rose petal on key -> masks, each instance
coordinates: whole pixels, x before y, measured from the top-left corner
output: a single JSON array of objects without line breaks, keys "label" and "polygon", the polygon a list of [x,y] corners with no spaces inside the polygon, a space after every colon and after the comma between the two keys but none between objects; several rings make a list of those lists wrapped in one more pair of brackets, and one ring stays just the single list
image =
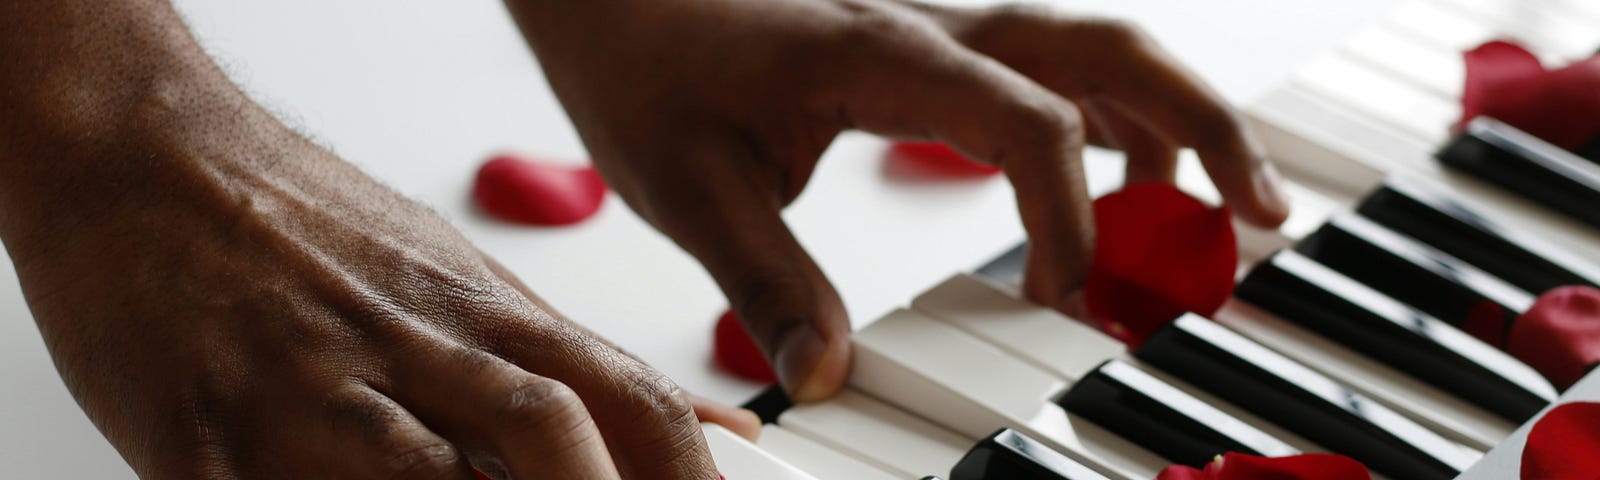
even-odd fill
[{"label": "rose petal on key", "polygon": [[885,173],[892,177],[904,179],[927,180],[955,180],[988,177],[1001,173],[1001,168],[973,160],[941,143],[898,142],[891,146],[885,157]]},{"label": "rose petal on key", "polygon": [[1460,329],[1490,345],[1503,348],[1508,330],[1515,319],[1513,313],[1493,301],[1484,299],[1478,302],[1470,309],[1464,322],[1460,325]]},{"label": "rose petal on key", "polygon": [[1135,347],[1153,332],[1186,312],[1213,314],[1233,292],[1238,252],[1229,212],[1224,208],[1211,208],[1171,185],[1151,183],[1131,185],[1095,200],[1096,250],[1084,290],[1084,297],[1089,317],[1107,333]]},{"label": "rose petal on key", "polygon": [[1334,454],[1306,454],[1284,457],[1271,458],[1235,453],[1227,453],[1221,460],[1208,466],[1207,471],[1215,470],[1213,480],[1370,480],[1370,474],[1363,464],[1351,458]]},{"label": "rose petal on key", "polygon": [[1271,458],[1230,452],[1207,464],[1204,470],[1179,465],[1169,466],[1160,473],[1155,480],[1370,480],[1370,474],[1361,463],[1344,456],[1332,454],[1308,454]]},{"label": "rose petal on key", "polygon": [[500,155],[489,160],[478,170],[472,195],[479,207],[492,216],[507,221],[538,226],[558,226],[575,224],[592,217],[600,208],[608,190],[597,171],[591,166],[576,167],[534,160],[514,155]]},{"label": "rose petal on key", "polygon": [[749,380],[768,384],[775,383],[777,378],[767,359],[752,339],[734,312],[728,311],[721,316],[715,326],[713,350],[713,362],[721,369],[733,375]]},{"label": "rose petal on key", "polygon": [[1600,403],[1575,402],[1560,405],[1550,410],[1530,429],[1522,455],[1521,476],[1522,480],[1594,480],[1600,477],[1600,438]]},{"label": "rose petal on key", "polygon": [[1461,125],[1478,116],[1490,116],[1568,150],[1577,150],[1600,133],[1600,55],[1548,72],[1536,56],[1519,45],[1503,41],[1491,41],[1465,53],[1466,75],[1462,99],[1463,114]]},{"label": "rose petal on key", "polygon": [[1155,480],[1211,480],[1210,475],[1205,471],[1182,465],[1172,465],[1162,470],[1158,475]]},{"label": "rose petal on key", "polygon": [[1529,310],[1514,322],[1507,337],[1506,351],[1536,369],[1560,389],[1565,389],[1578,381],[1595,365],[1600,362],[1600,290],[1584,286],[1571,286],[1554,289],[1540,296]]}]

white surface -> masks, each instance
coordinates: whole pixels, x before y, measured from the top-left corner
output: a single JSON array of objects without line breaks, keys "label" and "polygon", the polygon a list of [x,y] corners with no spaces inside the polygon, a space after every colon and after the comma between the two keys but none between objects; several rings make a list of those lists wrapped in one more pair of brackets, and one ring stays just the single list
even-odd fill
[{"label": "white surface", "polygon": [[[395,188],[436,208],[565,312],[655,364],[689,389],[729,402],[740,402],[761,388],[714,372],[708,363],[710,328],[725,303],[699,266],[612,199],[598,218],[576,229],[546,230],[507,227],[478,217],[466,202],[468,184],[477,163],[494,150],[513,149],[579,159],[584,151],[498,1],[408,2],[289,0],[265,2],[177,1],[205,44],[254,95],[297,126]],[[907,301],[918,291],[1011,245],[1021,237],[1008,187],[998,180],[935,186],[888,183],[880,174],[881,143],[863,136],[847,136],[828,153],[807,192],[787,214],[792,226],[843,292],[848,310],[860,323]],[[1285,2],[1270,0],[1079,0],[1053,2],[1071,9],[1109,14],[1136,20],[1232,100],[1242,103],[1282,81],[1288,71],[1378,18],[1393,1]],[[10,273],[0,276],[0,406],[0,478],[130,479],[131,473],[81,414],[55,375]],[[1098,191],[1112,187],[1121,175],[1112,156],[1094,156],[1090,172]],[[10,271],[8,260],[0,259],[0,270]]]},{"label": "white surface", "polygon": [[1495,480],[1520,478],[1522,461],[1528,435],[1534,425],[1539,421],[1552,409],[1562,404],[1581,402],[1600,402],[1600,374],[1592,372],[1567,390],[1558,401],[1552,404],[1515,432],[1512,437],[1488,453],[1480,462],[1457,478],[1457,480]]}]

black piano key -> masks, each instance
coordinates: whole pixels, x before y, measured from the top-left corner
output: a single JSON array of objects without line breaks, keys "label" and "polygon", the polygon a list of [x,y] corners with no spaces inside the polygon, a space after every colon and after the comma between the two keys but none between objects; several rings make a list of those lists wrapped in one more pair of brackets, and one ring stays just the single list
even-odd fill
[{"label": "black piano key", "polygon": [[1159,330],[1133,353],[1138,358],[1243,409],[1337,453],[1345,455],[1388,477],[1421,480],[1449,480],[1476,461],[1478,455],[1324,376],[1204,318],[1190,314]]},{"label": "black piano key", "polygon": [[1539,239],[1492,222],[1453,200],[1446,194],[1415,179],[1391,178],[1388,182],[1366,198],[1357,209],[1358,213],[1388,228],[1418,240],[1479,268],[1535,295],[1563,286],[1574,285],[1600,286],[1600,267]]},{"label": "black piano key", "polygon": [[1592,226],[1600,227],[1600,186],[1600,166],[1567,151],[1491,118],[1479,117],[1470,121],[1464,130],[1435,155],[1446,165],[1500,187]]},{"label": "black piano key", "polygon": [[1497,311],[1500,321],[1507,324],[1530,307],[1534,299],[1531,294],[1454,257],[1357,215],[1339,213],[1317,231],[1303,239],[1294,247],[1296,251],[1357,281],[1453,325],[1460,325],[1472,315],[1490,315]]},{"label": "black piano key", "polygon": [[1556,390],[1533,369],[1496,349],[1443,322],[1334,271],[1293,251],[1282,251],[1255,267],[1239,285],[1234,295],[1239,298],[1320,335],[1366,355],[1518,424],[1528,419],[1556,398]]},{"label": "black piano key", "polygon": [[1129,363],[1111,359],[1086,375],[1056,400],[1064,409],[1176,463],[1201,468],[1223,453],[1233,452],[1272,457],[1293,455],[1301,452],[1272,436],[1238,420]]},{"label": "black piano key", "polygon": [[1105,477],[1015,430],[1004,428],[984,439],[966,454],[951,471],[950,480],[1106,480]]}]

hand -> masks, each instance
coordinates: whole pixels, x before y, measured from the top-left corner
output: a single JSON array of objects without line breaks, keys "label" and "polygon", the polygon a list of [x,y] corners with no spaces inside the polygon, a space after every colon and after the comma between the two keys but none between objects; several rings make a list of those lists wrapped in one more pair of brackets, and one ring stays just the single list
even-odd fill
[{"label": "hand", "polygon": [[1057,15],[1035,9],[955,10],[887,0],[718,0],[647,2],[618,7],[611,2],[507,0],[602,173],[633,209],[699,259],[713,275],[796,401],[818,400],[840,388],[848,371],[850,326],[836,292],[778,215],[804,188],[820,154],[842,130],[859,129],[891,136],[941,140],[974,158],[1000,166],[1015,188],[1022,220],[1032,242],[1024,288],[1032,300],[1066,309],[1084,280],[1093,244],[1093,222],[1080,159],[1084,141],[1121,148],[1128,154],[1127,180],[1173,182],[1179,148],[1194,148],[1228,204],[1241,219],[1263,226],[1280,224],[1288,214],[1273,170],[1234,110],[1135,28],[1120,22]]},{"label": "hand", "polygon": [[[0,234],[15,262],[26,296],[62,377],[88,415],[142,478],[473,479],[472,466],[499,478],[714,479],[718,477],[699,430],[699,420],[719,421],[748,435],[760,427],[750,413],[689,398],[672,381],[560,316],[432,212],[387,190],[349,165],[286,129],[230,85],[180,30],[134,26],[113,29],[129,36],[86,35],[141,46],[139,58],[158,63],[167,51],[200,68],[149,65],[141,82],[125,82],[131,75],[41,75],[47,78],[118,82],[87,89],[67,80],[31,94],[0,99],[0,190]],[[50,24],[62,11],[52,2],[26,17]],[[27,70],[60,74],[67,62],[53,62]],[[113,9],[112,21],[135,17]]]}]

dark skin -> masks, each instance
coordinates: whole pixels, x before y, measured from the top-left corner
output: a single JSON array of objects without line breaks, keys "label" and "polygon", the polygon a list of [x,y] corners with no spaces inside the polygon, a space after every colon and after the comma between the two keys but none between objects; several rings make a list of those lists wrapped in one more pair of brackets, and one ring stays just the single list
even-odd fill
[{"label": "dark skin", "polygon": [[[471,466],[501,478],[717,478],[697,425],[709,419],[750,434],[755,427],[747,413],[695,399],[660,374],[561,316],[432,212],[384,188],[348,164],[286,128],[229,83],[162,0],[16,0],[0,4],[0,31],[0,232],[58,370],[84,410],[140,476],[148,478],[471,478]],[[1287,215],[1262,156],[1231,110],[1136,31],[1122,24],[1017,9],[949,10],[883,0],[682,0],[649,2],[512,0],[508,1],[603,174],[631,206],[703,262],[778,368],[785,386],[801,401],[821,400],[841,387],[849,363],[848,324],[838,296],[777,215],[803,188],[821,151],[844,129],[935,139],[1003,168],[1016,187],[1023,221],[1035,245],[1025,291],[1035,300],[1068,309],[1084,274],[1093,236],[1079,158],[1086,140],[1127,150],[1130,180],[1171,181],[1178,148],[1196,148],[1229,205],[1246,221],[1273,226]]]}]

